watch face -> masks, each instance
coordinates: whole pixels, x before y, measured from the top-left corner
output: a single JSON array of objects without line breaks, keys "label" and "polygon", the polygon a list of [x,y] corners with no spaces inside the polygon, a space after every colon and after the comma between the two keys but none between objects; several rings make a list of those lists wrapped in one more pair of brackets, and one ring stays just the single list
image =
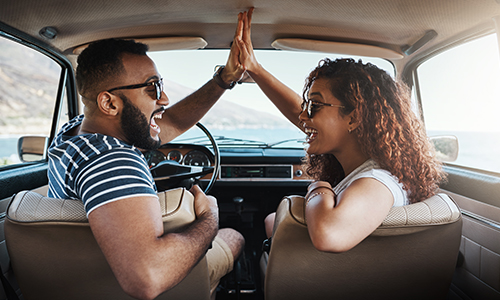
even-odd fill
[{"label": "watch face", "polygon": [[217,73],[221,72],[222,70],[225,66],[226,65],[216,65],[214,69],[214,72]]}]

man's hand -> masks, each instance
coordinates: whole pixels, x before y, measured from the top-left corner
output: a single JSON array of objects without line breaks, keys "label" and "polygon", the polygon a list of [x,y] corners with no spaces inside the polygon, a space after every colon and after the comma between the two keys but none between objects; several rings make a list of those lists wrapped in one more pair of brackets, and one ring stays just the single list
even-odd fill
[{"label": "man's hand", "polygon": [[218,208],[216,198],[212,196],[208,196],[202,191],[198,185],[194,185],[189,191],[194,195],[194,201],[195,211],[197,218],[201,218],[205,216],[214,218],[218,222]]},{"label": "man's hand", "polygon": [[152,298],[178,284],[191,270],[205,253],[218,231],[218,209],[215,198],[211,196],[206,196],[197,185],[190,189],[194,196],[194,208],[198,219],[181,232],[164,233],[160,205],[157,197],[152,196],[144,197],[131,197],[108,203],[97,208],[89,214],[89,222],[93,233],[111,268],[125,292],[136,298]]}]

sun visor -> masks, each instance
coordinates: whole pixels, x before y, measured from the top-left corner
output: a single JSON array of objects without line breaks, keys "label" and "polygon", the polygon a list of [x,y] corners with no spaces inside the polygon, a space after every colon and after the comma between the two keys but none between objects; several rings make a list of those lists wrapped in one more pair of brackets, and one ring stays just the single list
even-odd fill
[{"label": "sun visor", "polygon": [[[133,38],[136,42],[140,42],[149,45],[149,51],[172,50],[191,50],[202,49],[206,47],[208,43],[204,39],[200,37],[164,37],[160,38]],[[74,49],[73,54],[79,55],[89,44],[85,44]]]},{"label": "sun visor", "polygon": [[272,44],[275,49],[297,51],[307,51],[331,53],[361,56],[385,58],[391,60],[398,59],[402,59],[404,55],[393,50],[381,47],[371,45],[350,43],[328,41],[314,40],[295,38],[284,38],[280,39],[276,39]]}]

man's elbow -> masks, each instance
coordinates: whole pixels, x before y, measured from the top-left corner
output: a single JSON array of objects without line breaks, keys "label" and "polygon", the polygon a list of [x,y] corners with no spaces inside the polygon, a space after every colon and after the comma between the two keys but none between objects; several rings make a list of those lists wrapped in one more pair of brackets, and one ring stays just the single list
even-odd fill
[{"label": "man's elbow", "polygon": [[147,300],[156,298],[163,291],[158,288],[158,287],[146,282],[140,283],[135,282],[137,283],[124,283],[122,286],[123,290],[130,296],[137,299]]},{"label": "man's elbow", "polygon": [[178,282],[162,282],[155,276],[152,273],[148,275],[143,273],[141,274],[135,274],[119,280],[121,286],[124,291],[130,296],[137,299],[141,299],[145,300],[154,299],[159,295],[169,289],[175,286]]}]

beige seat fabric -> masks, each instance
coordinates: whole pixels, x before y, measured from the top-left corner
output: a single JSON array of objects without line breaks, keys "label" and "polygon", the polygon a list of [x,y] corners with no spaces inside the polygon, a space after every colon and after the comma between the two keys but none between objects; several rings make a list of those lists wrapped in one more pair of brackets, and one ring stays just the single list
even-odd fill
[{"label": "beige seat fabric", "polygon": [[265,275],[265,300],[287,299],[445,299],[449,288],[457,260],[460,242],[462,221],[459,208],[446,194],[439,194],[422,202],[402,207],[394,207],[380,227],[354,248],[344,253],[327,253],[316,250],[310,240],[304,218],[304,198],[299,196],[284,197],[277,211],[275,227],[269,256],[264,254],[261,261],[261,266]]},{"label": "beige seat fabric", "polygon": [[[6,243],[14,271],[25,299],[83,299],[132,299],[121,289],[108,264],[93,236],[81,201],[48,198],[34,192],[27,191],[18,193],[13,199],[7,211],[7,218],[5,224]],[[193,195],[182,188],[159,193],[165,231],[169,232],[188,225],[195,220]],[[206,260],[204,257],[186,278],[174,288],[160,295],[157,299],[209,299],[209,278]]]}]

